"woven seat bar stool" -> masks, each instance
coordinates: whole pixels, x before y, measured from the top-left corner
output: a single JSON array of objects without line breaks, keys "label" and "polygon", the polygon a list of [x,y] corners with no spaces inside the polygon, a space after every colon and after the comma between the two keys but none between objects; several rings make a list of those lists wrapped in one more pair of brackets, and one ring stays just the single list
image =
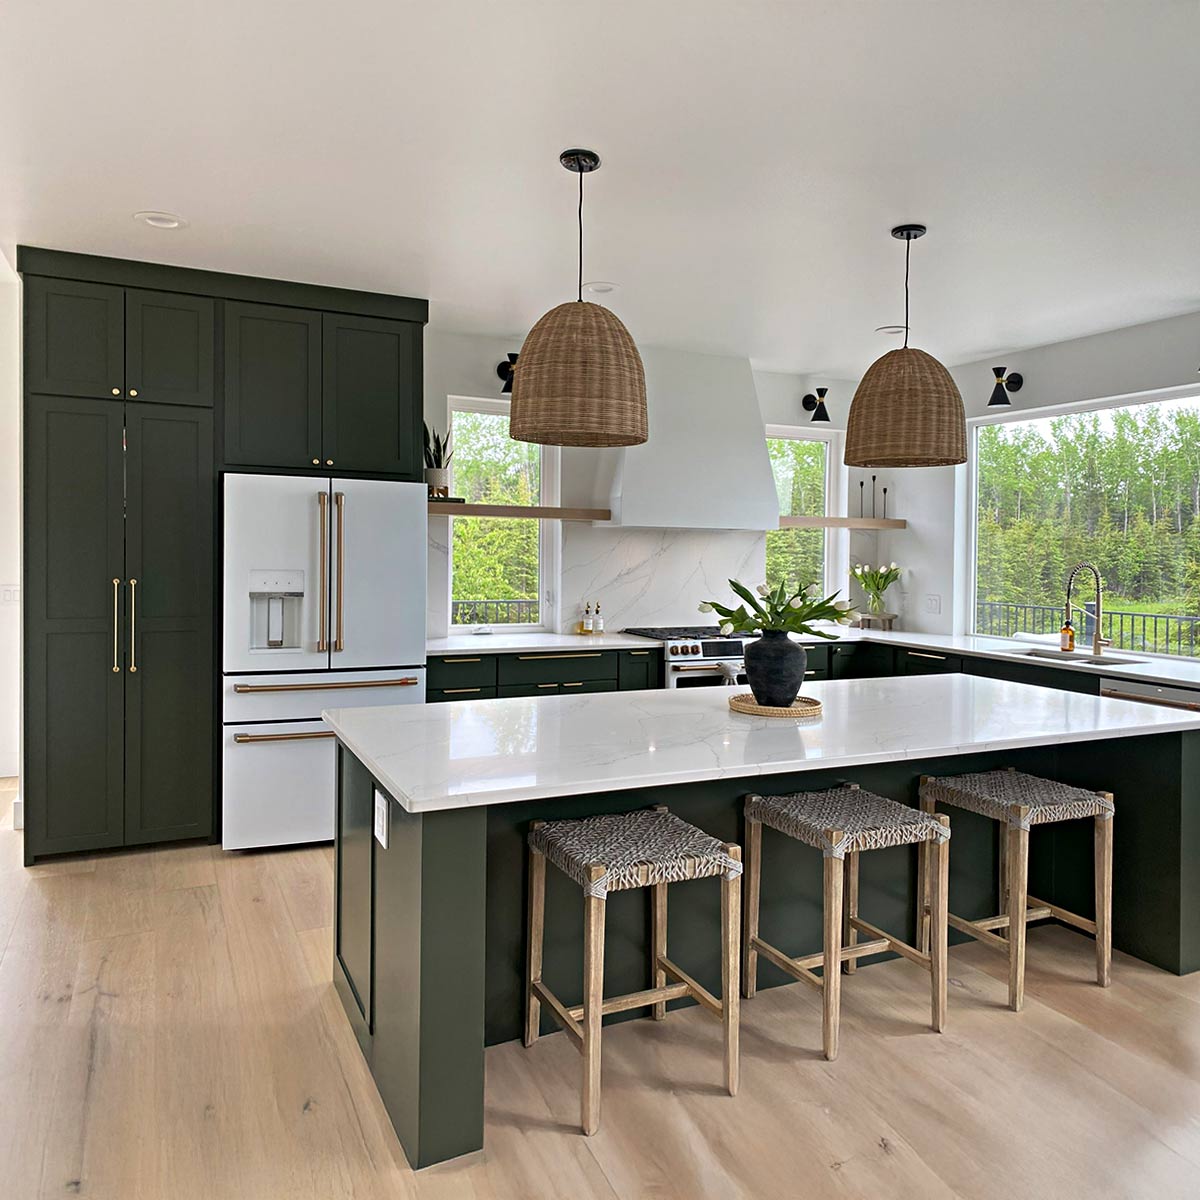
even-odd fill
[{"label": "woven seat bar stool", "polygon": [[[1112,840],[1114,806],[1112,793],[1091,791],[1009,769],[944,777],[922,776],[920,787],[920,808],[931,815],[938,804],[972,811],[1007,825],[1000,842],[999,915],[973,921],[948,913],[949,925],[1006,954],[1009,961],[1009,1008],[1019,1012],[1023,1006],[1027,923],[1052,917],[1095,936],[1097,984],[1109,987],[1111,972]],[[1032,826],[1085,818],[1094,819],[1095,917],[1093,921],[1028,895],[1029,832]],[[928,869],[922,861],[920,895],[928,897]],[[926,937],[925,900],[919,942]]]},{"label": "woven seat bar stool", "polygon": [[[738,1091],[739,954],[741,847],[715,839],[661,807],[623,814],[531,824],[529,835],[528,922],[525,1046],[531,1046],[538,1039],[543,1002],[584,1056],[580,1127],[589,1136],[597,1130],[600,1116],[601,1022],[605,1015],[649,1006],[656,1021],[665,1018],[667,1001],[691,997],[724,1024],[724,1080],[730,1096]],[[721,879],[721,958],[722,996],[720,1000],[667,957],[667,885],[712,876]],[[547,859],[584,889],[584,996],[582,1005],[567,1007],[541,980]],[[602,996],[606,898],[613,891],[653,887],[649,989],[607,999]]]},{"label": "woven seat bar stool", "polygon": [[[837,1058],[839,1040],[841,965],[851,974],[858,958],[891,950],[927,969],[931,975],[931,1027],[940,1033],[945,1026],[947,987],[946,960],[947,941],[946,906],[950,828],[947,817],[932,817],[905,805],[859,789],[855,783],[836,788],[781,796],[750,795],[746,798],[747,890],[745,913],[743,987],[746,998],[755,996],[759,955],[796,979],[809,983],[823,994],[823,1052],[828,1061]],[[824,851],[823,951],[793,958],[759,937],[762,825]],[[916,843],[932,853],[932,947],[920,950],[860,918],[858,908],[859,856],[860,852]],[[872,940],[859,943],[860,932]],[[823,967],[821,977],[814,973],[815,966]]]}]

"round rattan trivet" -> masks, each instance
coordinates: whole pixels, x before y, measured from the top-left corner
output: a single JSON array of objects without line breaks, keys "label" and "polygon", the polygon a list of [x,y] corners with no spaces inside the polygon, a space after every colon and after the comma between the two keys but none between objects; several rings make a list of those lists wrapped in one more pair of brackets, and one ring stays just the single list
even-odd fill
[{"label": "round rattan trivet", "polygon": [[814,718],[822,716],[822,704],[819,700],[799,695],[790,707],[773,707],[759,705],[754,699],[752,693],[738,693],[729,697],[729,706],[733,711],[749,715],[783,718]]}]

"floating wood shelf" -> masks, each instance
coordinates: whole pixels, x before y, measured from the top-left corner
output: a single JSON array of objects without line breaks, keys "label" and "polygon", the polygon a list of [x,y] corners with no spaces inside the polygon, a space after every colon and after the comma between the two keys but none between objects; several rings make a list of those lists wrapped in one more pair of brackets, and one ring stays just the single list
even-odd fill
[{"label": "floating wood shelf", "polygon": [[868,530],[891,529],[904,529],[908,526],[906,520],[893,518],[780,516],[778,528],[842,528]]},{"label": "floating wood shelf", "polygon": [[611,510],[544,506],[528,506],[441,502],[431,499],[428,503],[429,516],[451,516],[498,518],[517,518],[571,521],[611,521]]}]

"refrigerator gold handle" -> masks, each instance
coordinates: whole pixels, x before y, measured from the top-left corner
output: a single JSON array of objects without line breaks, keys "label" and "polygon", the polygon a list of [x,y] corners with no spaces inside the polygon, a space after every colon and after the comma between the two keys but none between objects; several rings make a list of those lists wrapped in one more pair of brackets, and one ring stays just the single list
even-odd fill
[{"label": "refrigerator gold handle", "polygon": [[342,652],[344,648],[344,572],[345,494],[337,491],[334,495],[336,515],[337,564],[336,581],[336,629],[333,647],[334,652]]},{"label": "refrigerator gold handle", "polygon": [[138,582],[136,578],[131,578],[129,582],[130,588],[130,659],[129,672],[136,673],[138,669],[136,663],[136,587]]},{"label": "refrigerator gold handle", "polygon": [[327,571],[328,549],[328,493],[324,491],[317,493],[319,516],[319,563],[318,567],[319,589],[319,624],[317,644],[317,652],[325,652],[329,649],[327,636],[328,620],[328,578]]},{"label": "refrigerator gold handle", "polygon": [[119,660],[119,586],[120,582],[119,578],[113,578],[112,582],[113,586],[113,658],[112,673],[119,673],[120,669]]}]

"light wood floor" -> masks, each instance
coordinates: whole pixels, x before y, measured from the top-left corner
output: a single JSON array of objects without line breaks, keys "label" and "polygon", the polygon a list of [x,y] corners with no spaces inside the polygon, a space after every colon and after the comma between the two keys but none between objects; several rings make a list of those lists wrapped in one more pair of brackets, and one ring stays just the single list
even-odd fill
[{"label": "light wood floor", "polygon": [[0,1193],[15,1200],[79,1195],[127,1200],[338,1200],[342,1197],[487,1200],[738,1197],[1015,1198],[1197,1196],[1200,1176],[1200,975],[1180,980],[1118,955],[1109,993],[1089,985],[1091,943],[1069,932],[1041,927],[1030,938],[1027,1008],[1020,1016],[1005,1011],[1004,961],[978,945],[952,950],[949,1031],[940,1037],[926,1031],[928,975],[903,961],[867,968],[844,982],[842,1055],[834,1065],[821,1060],[819,997],[800,985],[764,992],[743,1006],[742,1094],[731,1100],[720,1088],[720,1025],[696,1010],[605,1032],[602,1128],[592,1140],[576,1133],[579,1057],[562,1035],[545,1038],[530,1052],[513,1043],[487,1052],[487,1150],[414,1176],[404,1161],[328,980],[331,868],[328,848],[239,855],[197,846],[104,855],[24,869],[7,813],[13,787],[0,783]]}]

